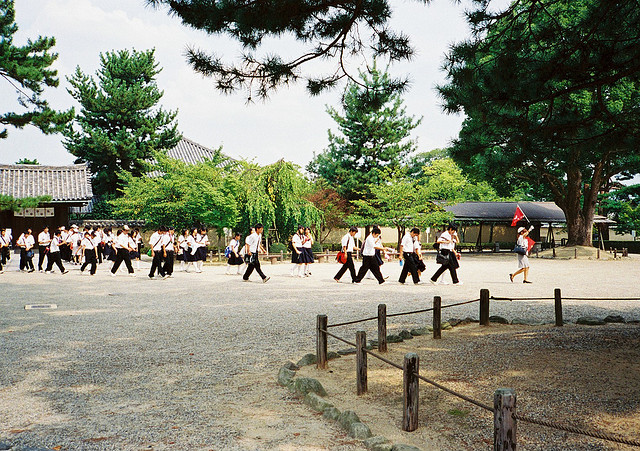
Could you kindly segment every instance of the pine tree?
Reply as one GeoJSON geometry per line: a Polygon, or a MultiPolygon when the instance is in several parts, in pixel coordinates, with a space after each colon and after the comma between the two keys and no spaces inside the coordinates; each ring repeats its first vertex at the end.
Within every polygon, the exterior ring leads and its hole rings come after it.
{"type": "MultiPolygon", "coordinates": [[[[26,45],[18,47],[13,44],[13,35],[19,30],[15,20],[14,0],[0,0],[0,76],[15,89],[18,96],[17,102],[24,112],[9,112],[0,114],[0,124],[21,128],[29,124],[36,126],[45,134],[60,132],[67,123],[74,118],[74,109],[63,112],[58,112],[51,109],[46,101],[41,96],[45,87],[57,87],[59,83],[56,70],[50,68],[59,55],[49,52],[55,45],[55,38],[39,37],[34,41],[28,40],[26,45]]],[[[1,129],[0,134],[0,139],[6,138],[8,134],[7,129],[1,129]]]]}
{"type": "Polygon", "coordinates": [[[135,176],[142,176],[147,170],[146,160],[150,158],[154,150],[164,150],[174,147],[181,139],[175,119],[178,112],[166,112],[157,105],[163,94],[156,85],[155,77],[160,71],[154,57],[154,50],[142,51],[122,50],[100,54],[101,67],[97,73],[97,80],[84,74],[78,66],[74,75],[68,79],[73,88],[68,91],[82,106],[82,111],[76,119],[77,128],[69,127],[65,132],[64,146],[77,158],[76,162],[88,162],[94,176],[93,189],[97,195],[117,195],[122,187],[122,180],[117,173],[125,171],[135,176]]]}
{"type": "Polygon", "coordinates": [[[349,200],[364,198],[368,186],[375,185],[396,174],[407,158],[415,149],[415,141],[410,139],[411,132],[422,120],[407,116],[400,94],[389,85],[390,81],[387,72],[381,72],[373,65],[370,76],[361,72],[362,83],[351,83],[345,91],[343,98],[344,115],[330,107],[326,110],[338,125],[340,135],[329,131],[329,145],[327,149],[314,157],[307,167],[308,171],[325,180],[343,196],[349,200]]]}

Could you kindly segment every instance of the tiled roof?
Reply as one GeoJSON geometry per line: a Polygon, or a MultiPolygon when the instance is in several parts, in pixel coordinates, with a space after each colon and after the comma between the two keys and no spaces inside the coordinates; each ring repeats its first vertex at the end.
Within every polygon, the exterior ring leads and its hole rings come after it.
{"type": "MultiPolygon", "coordinates": [[[[194,164],[206,161],[212,159],[215,153],[215,151],[205,147],[188,139],[183,137],[179,143],[173,148],[166,151],[167,156],[173,159],[179,160],[188,164],[194,164]]],[[[162,175],[161,171],[154,171],[147,174],[152,177],[157,177],[162,175]]],[[[152,163],[156,161],[153,159],[152,163]]]]}
{"type": "Polygon", "coordinates": [[[525,202],[465,202],[445,207],[445,210],[452,212],[457,220],[474,220],[511,222],[517,207],[518,205],[530,221],[535,222],[548,222],[561,223],[566,222],[564,213],[554,202],[525,202]]]}
{"type": "Polygon", "coordinates": [[[0,194],[7,195],[17,198],[34,197],[48,195],[52,197],[52,202],[87,202],[93,197],[91,182],[91,175],[87,165],[81,164],[62,166],[27,165],[0,165],[0,194]]]}

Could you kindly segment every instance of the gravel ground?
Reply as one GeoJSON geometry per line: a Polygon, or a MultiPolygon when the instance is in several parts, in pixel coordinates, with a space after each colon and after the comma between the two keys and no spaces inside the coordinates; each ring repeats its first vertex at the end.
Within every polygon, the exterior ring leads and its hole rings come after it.
{"type": "MultiPolygon", "coordinates": [[[[367,279],[360,285],[333,282],[337,264],[315,264],[310,279],[290,278],[288,265],[262,265],[271,280],[263,285],[255,275],[252,283],[243,283],[238,276],[225,276],[223,266],[206,266],[203,274],[177,272],[172,280],[149,280],[143,269],[135,279],[124,274],[111,278],[106,265],[100,266],[97,276],[80,276],[76,266],[66,275],[15,272],[16,258],[1,278],[0,317],[0,440],[16,445],[88,450],[170,449],[259,450],[360,450],[362,445],[351,440],[275,384],[276,371],[285,362],[314,351],[314,326],[317,313],[329,314],[329,323],[376,315],[377,303],[386,302],[389,314],[429,306],[434,295],[441,295],[445,304],[477,298],[481,288],[488,288],[493,296],[552,297],[554,288],[561,288],[565,297],[639,297],[637,285],[638,258],[614,261],[532,259],[531,284],[509,283],[508,274],[516,269],[514,255],[463,256],[460,276],[464,286],[399,285],[396,281],[400,271],[398,264],[386,264],[382,270],[391,277],[382,287],[367,279]],[[57,310],[24,310],[25,303],[57,303],[57,310]]],[[[584,315],[621,315],[627,320],[640,319],[640,301],[565,301],[564,317],[571,322],[584,315]]],[[[548,301],[491,302],[491,315],[553,322],[553,303],[548,301]]],[[[393,328],[421,326],[430,321],[428,314],[394,318],[393,328]]],[[[444,312],[444,317],[478,316],[476,303],[444,312]]],[[[357,326],[341,328],[346,337],[352,337],[357,326]]],[[[435,264],[429,261],[428,272],[435,270],[435,264]]]]}

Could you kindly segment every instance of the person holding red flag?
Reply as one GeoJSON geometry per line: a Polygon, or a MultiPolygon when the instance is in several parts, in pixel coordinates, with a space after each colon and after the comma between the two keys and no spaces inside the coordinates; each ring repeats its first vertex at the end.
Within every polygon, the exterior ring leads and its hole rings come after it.
{"type": "Polygon", "coordinates": [[[531,242],[533,241],[528,238],[530,230],[534,229],[532,227],[528,230],[521,226],[518,230],[518,235],[516,248],[524,248],[524,253],[517,252],[518,262],[518,271],[508,275],[512,283],[515,276],[519,274],[524,273],[524,278],[523,283],[533,283],[528,280],[529,267],[528,254],[532,247],[531,242]]]}
{"type": "Polygon", "coordinates": [[[511,225],[512,227],[516,226],[518,222],[525,218],[526,218],[526,216],[519,206],[520,205],[517,205],[511,225]]]}

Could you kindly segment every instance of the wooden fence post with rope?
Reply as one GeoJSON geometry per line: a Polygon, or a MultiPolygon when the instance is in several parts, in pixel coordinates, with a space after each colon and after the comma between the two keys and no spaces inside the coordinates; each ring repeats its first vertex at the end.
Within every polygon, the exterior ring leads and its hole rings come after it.
{"type": "Polygon", "coordinates": [[[379,304],[378,307],[378,352],[387,352],[387,338],[386,309],[386,304],[379,304]]]}
{"type": "Polygon", "coordinates": [[[479,315],[479,324],[482,326],[489,326],[489,311],[490,293],[488,289],[481,289],[480,292],[479,315]]]}
{"type": "Polygon", "coordinates": [[[317,369],[327,369],[328,365],[327,352],[327,330],[328,320],[327,315],[317,315],[317,326],[316,330],[317,334],[316,345],[317,343],[316,352],[317,360],[316,365],[317,369]]]}
{"type": "Polygon", "coordinates": [[[419,378],[415,375],[419,374],[419,356],[415,353],[407,353],[404,358],[403,367],[403,412],[402,431],[411,432],[416,430],[418,426],[419,390],[419,378]]]}
{"type": "Polygon", "coordinates": [[[361,395],[367,392],[368,388],[367,379],[367,364],[366,341],[366,334],[363,330],[356,333],[356,364],[357,386],[357,395],[361,395]]]}
{"type": "Polygon", "coordinates": [[[441,296],[434,296],[433,305],[433,339],[441,339],[441,296]]]}
{"type": "Polygon", "coordinates": [[[554,291],[555,307],[555,326],[559,327],[563,327],[563,317],[562,302],[561,289],[557,287],[554,291]]]}

